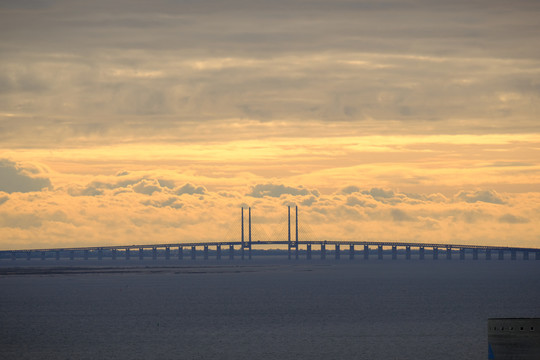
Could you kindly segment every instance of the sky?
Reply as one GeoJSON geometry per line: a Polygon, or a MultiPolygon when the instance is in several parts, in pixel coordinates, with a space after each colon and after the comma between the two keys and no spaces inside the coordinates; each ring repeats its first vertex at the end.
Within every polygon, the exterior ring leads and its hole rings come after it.
{"type": "Polygon", "coordinates": [[[287,206],[299,206],[300,239],[329,240],[391,241],[533,247],[540,248],[540,10],[538,0],[394,1],[223,0],[89,1],[61,0],[0,0],[0,250],[240,240],[240,207],[252,207],[255,240],[286,239],[287,206]]]}

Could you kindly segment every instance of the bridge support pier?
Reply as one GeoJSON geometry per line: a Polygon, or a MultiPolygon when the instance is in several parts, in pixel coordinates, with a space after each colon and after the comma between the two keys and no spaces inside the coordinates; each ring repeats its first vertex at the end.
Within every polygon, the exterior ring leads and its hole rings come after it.
{"type": "Polygon", "coordinates": [[[312,258],[311,249],[312,251],[311,246],[311,244],[307,244],[306,252],[306,256],[307,260],[311,260],[312,258]]]}
{"type": "Polygon", "coordinates": [[[397,246],[392,246],[392,260],[397,260],[397,246]]]}
{"type": "Polygon", "coordinates": [[[529,260],[529,252],[526,250],[524,250],[523,253],[523,260],[529,260]]]}
{"type": "Polygon", "coordinates": [[[183,248],[184,247],[180,246],[178,248],[178,260],[183,260],[183,248]]]}
{"type": "Polygon", "coordinates": [[[216,258],[217,260],[221,260],[221,245],[217,245],[216,248],[216,258]]]}
{"type": "Polygon", "coordinates": [[[204,245],[204,260],[208,260],[209,256],[208,257],[209,248],[208,250],[208,245],[204,245]]]}
{"type": "Polygon", "coordinates": [[[514,250],[511,250],[511,260],[516,260],[516,250],[512,249],[514,250]]]}
{"type": "Polygon", "coordinates": [[[378,260],[383,260],[383,249],[382,245],[378,245],[378,260]]]}
{"type": "Polygon", "coordinates": [[[102,248],[98,249],[98,260],[100,260],[101,262],[103,254],[103,250],[101,249],[102,248]]]}
{"type": "Polygon", "coordinates": [[[196,260],[196,246],[192,246],[191,249],[191,260],[196,260]]]}
{"type": "Polygon", "coordinates": [[[420,260],[424,260],[425,254],[425,249],[424,247],[420,247],[419,250],[419,258],[420,260]]]}
{"type": "Polygon", "coordinates": [[[464,248],[460,248],[459,250],[460,256],[460,260],[465,260],[465,250],[464,248]]]}
{"type": "Polygon", "coordinates": [[[16,260],[16,253],[15,251],[11,251],[11,260],[14,261],[16,260]]]}
{"type": "Polygon", "coordinates": [[[152,249],[152,258],[153,260],[157,260],[157,249],[158,248],[154,247],[152,249]]]}
{"type": "Polygon", "coordinates": [[[438,260],[438,249],[437,247],[433,247],[432,252],[433,250],[433,260],[438,260]]]}
{"type": "Polygon", "coordinates": [[[166,247],[165,252],[165,259],[168,260],[170,259],[170,247],[166,247]]]}
{"type": "Polygon", "coordinates": [[[74,252],[72,249],[70,252],[70,260],[72,260],[73,262],[74,258],[74,252]]]}
{"type": "Polygon", "coordinates": [[[354,251],[355,253],[354,245],[352,244],[350,244],[349,249],[349,258],[350,260],[354,260],[354,254],[355,256],[354,251]]]}
{"type": "Polygon", "coordinates": [[[43,251],[41,253],[41,259],[43,262],[46,258],[46,253],[47,252],[43,251]]]}
{"type": "Polygon", "coordinates": [[[31,253],[32,252],[28,251],[26,253],[27,257],[26,255],[27,261],[29,261],[31,260],[31,253]]]}
{"type": "Polygon", "coordinates": [[[288,259],[291,260],[292,258],[292,251],[294,248],[294,256],[295,260],[298,260],[299,258],[299,246],[297,242],[295,243],[289,243],[288,248],[288,259]]]}
{"type": "Polygon", "coordinates": [[[406,260],[410,260],[411,258],[411,250],[410,246],[406,246],[406,260]]]}
{"type": "Polygon", "coordinates": [[[369,259],[369,247],[368,245],[364,245],[364,259],[367,260],[369,259]]]}
{"type": "Polygon", "coordinates": [[[139,260],[143,260],[144,256],[144,250],[143,248],[139,248],[139,260]]]}
{"type": "Polygon", "coordinates": [[[340,258],[340,246],[339,244],[335,244],[335,260],[339,260],[340,258]]]}
{"type": "Polygon", "coordinates": [[[478,260],[478,248],[474,248],[473,251],[473,260],[478,260]]]}
{"type": "Polygon", "coordinates": [[[504,260],[504,250],[499,250],[498,253],[498,260],[504,260]]]}
{"type": "Polygon", "coordinates": [[[491,260],[491,249],[486,249],[485,252],[485,259],[487,260],[491,260]]]}
{"type": "Polygon", "coordinates": [[[117,253],[117,249],[112,249],[112,260],[116,260],[117,253]]]}
{"type": "Polygon", "coordinates": [[[326,258],[326,246],[325,244],[321,244],[321,248],[320,253],[321,260],[325,260],[326,258]]]}
{"type": "Polygon", "coordinates": [[[84,254],[83,256],[84,260],[88,260],[89,256],[89,250],[84,250],[84,254]]]}
{"type": "Polygon", "coordinates": [[[60,251],[56,251],[55,253],[55,257],[58,262],[60,259],[60,251]]]}
{"type": "Polygon", "coordinates": [[[451,247],[447,247],[446,250],[446,258],[447,260],[451,260],[452,258],[452,249],[451,247]]]}
{"type": "Polygon", "coordinates": [[[233,245],[229,245],[229,259],[232,260],[234,259],[234,247],[233,245]]]}
{"type": "Polygon", "coordinates": [[[131,249],[127,248],[125,250],[125,258],[126,260],[130,260],[130,250],[131,249]]]}

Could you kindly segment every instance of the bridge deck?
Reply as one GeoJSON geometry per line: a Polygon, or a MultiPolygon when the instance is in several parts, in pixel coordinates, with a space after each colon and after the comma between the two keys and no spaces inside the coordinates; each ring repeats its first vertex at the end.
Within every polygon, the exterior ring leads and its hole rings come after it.
{"type": "MultiPolygon", "coordinates": [[[[469,249],[515,251],[521,251],[540,252],[540,248],[527,248],[521,247],[499,246],[460,244],[428,243],[410,242],[389,242],[367,241],[342,241],[325,240],[321,241],[290,241],[252,241],[251,245],[286,245],[299,243],[297,245],[318,245],[327,244],[325,245],[362,246],[402,247],[423,248],[438,248],[454,250],[465,249],[469,249]]],[[[221,242],[200,242],[178,243],[143,244],[103,246],[83,247],[49,248],[33,249],[2,250],[0,253],[27,252],[81,251],[115,250],[140,249],[149,249],[186,247],[237,246],[242,246],[242,241],[229,241],[221,242]]],[[[244,245],[250,244],[247,240],[244,245]]]]}

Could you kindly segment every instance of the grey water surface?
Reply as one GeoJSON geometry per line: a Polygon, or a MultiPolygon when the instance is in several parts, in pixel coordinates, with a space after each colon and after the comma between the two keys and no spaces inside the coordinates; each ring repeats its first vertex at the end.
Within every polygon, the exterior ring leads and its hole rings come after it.
{"type": "Polygon", "coordinates": [[[0,267],[0,359],[454,359],[487,359],[487,318],[492,317],[540,317],[540,261],[432,261],[390,261],[290,261],[178,262],[168,261],[146,262],[86,262],[1,261],[0,267]]]}

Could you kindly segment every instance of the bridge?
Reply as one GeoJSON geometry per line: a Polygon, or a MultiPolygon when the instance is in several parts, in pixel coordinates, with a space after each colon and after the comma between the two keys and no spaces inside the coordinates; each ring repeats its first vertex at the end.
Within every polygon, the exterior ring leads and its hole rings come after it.
{"type": "Polygon", "coordinates": [[[352,261],[356,257],[368,260],[371,256],[381,260],[388,256],[393,260],[397,260],[398,256],[410,260],[414,257],[423,261],[430,254],[433,260],[438,260],[440,252],[448,261],[454,258],[478,260],[482,254],[485,260],[492,260],[492,255],[496,254],[498,260],[504,260],[506,254],[510,254],[510,260],[517,260],[519,253],[522,260],[529,260],[533,258],[530,254],[534,254],[534,260],[540,260],[540,249],[532,248],[478,245],[408,242],[351,241],[315,240],[300,240],[298,236],[298,207],[295,207],[295,231],[293,237],[291,231],[291,207],[288,206],[288,233],[287,240],[254,241],[252,237],[251,208],[248,208],[248,235],[246,239],[245,228],[244,207],[241,211],[241,235],[238,241],[197,242],[88,247],[53,248],[13,250],[0,251],[0,260],[8,258],[13,260],[38,258],[44,260],[51,258],[58,260],[65,258],[72,260],[79,258],[86,260],[92,257],[102,261],[104,257],[114,260],[121,257],[130,260],[133,254],[140,260],[150,256],[154,261],[159,258],[184,260],[185,257],[196,261],[198,253],[205,260],[209,260],[211,256],[217,260],[227,259],[232,260],[238,256],[241,260],[252,259],[253,247],[266,247],[276,245],[287,247],[287,256],[289,260],[293,259],[298,260],[301,256],[308,260],[318,255],[323,260],[332,257],[337,260],[342,258],[342,253],[352,261]]]}

